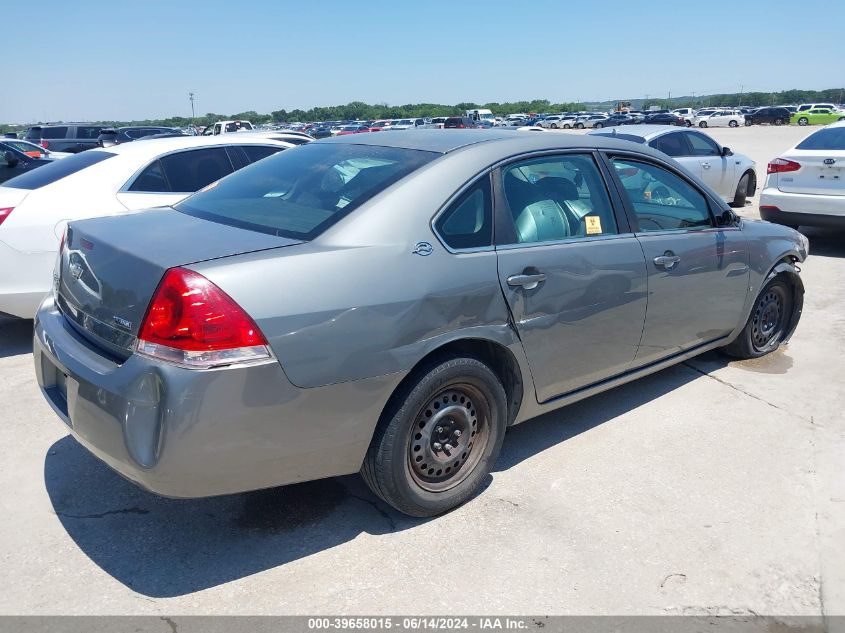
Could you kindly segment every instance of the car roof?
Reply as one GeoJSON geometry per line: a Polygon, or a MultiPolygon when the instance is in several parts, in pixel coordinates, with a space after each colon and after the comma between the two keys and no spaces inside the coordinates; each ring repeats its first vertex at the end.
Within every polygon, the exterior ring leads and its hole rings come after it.
{"type": "Polygon", "coordinates": [[[647,142],[666,133],[675,132],[687,133],[692,132],[700,133],[700,130],[687,128],[677,126],[651,125],[626,126],[623,130],[616,127],[598,130],[592,130],[587,134],[590,136],[609,136],[636,137],[643,140],[638,142],[647,142]]]}
{"type": "MultiPolygon", "coordinates": [[[[340,137],[315,141],[315,143],[335,143],[379,146],[428,151],[446,154],[467,147],[483,145],[492,150],[500,152],[503,158],[517,153],[546,150],[588,148],[597,149],[632,149],[632,142],[601,135],[583,135],[559,133],[529,134],[522,131],[492,128],[493,129],[475,129],[441,130],[435,129],[409,130],[392,134],[370,134],[340,137]]],[[[639,145],[637,151],[648,154],[660,155],[649,148],[639,145]]]]}
{"type": "Polygon", "coordinates": [[[277,145],[285,147],[292,147],[292,144],[263,137],[248,136],[241,134],[227,134],[214,136],[180,136],[165,138],[142,139],[108,148],[104,150],[118,155],[146,155],[153,156],[183,149],[188,149],[200,147],[229,146],[247,144],[264,144],[277,145]]]}

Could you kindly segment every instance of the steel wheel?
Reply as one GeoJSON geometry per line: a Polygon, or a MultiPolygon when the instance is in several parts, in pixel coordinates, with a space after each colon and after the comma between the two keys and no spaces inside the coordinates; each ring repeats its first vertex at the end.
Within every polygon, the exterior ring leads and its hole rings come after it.
{"type": "Polygon", "coordinates": [[[758,300],[750,324],[751,341],[755,351],[763,351],[771,347],[773,343],[778,343],[783,334],[786,323],[786,297],[782,287],[778,285],[773,285],[758,300]]]}
{"type": "Polygon", "coordinates": [[[706,121],[702,121],[699,123],[699,127],[703,128],[707,128],[708,126],[707,122],[706,121]]]}
{"type": "Polygon", "coordinates": [[[736,121],[732,120],[730,121],[729,122],[729,127],[735,128],[739,125],[738,124],[736,121]]]}
{"type": "Polygon", "coordinates": [[[411,428],[408,447],[408,463],[413,480],[423,489],[433,492],[441,492],[459,484],[472,472],[483,454],[490,436],[490,406],[486,398],[477,388],[465,383],[458,383],[446,387],[429,400],[417,415],[416,424],[411,428]]]}
{"type": "Polygon", "coordinates": [[[798,119],[798,125],[800,126],[804,126],[808,125],[809,122],[807,118],[806,117],[802,117],[798,119]]]}

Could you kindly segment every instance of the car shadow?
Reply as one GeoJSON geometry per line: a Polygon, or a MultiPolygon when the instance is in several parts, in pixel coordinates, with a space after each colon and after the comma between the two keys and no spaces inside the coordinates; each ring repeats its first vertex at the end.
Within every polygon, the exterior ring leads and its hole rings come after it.
{"type": "Polygon", "coordinates": [[[799,231],[805,235],[810,241],[809,252],[810,257],[816,256],[831,257],[845,257],[845,230],[839,229],[815,227],[799,227],[799,231]]]}
{"type": "Polygon", "coordinates": [[[30,353],[32,349],[33,321],[12,317],[0,316],[0,358],[15,356],[30,353]]]}
{"type": "MultiPolygon", "coordinates": [[[[427,520],[405,517],[377,499],[357,476],[341,477],[236,495],[194,500],[166,499],[144,491],[115,473],[68,436],[53,444],[45,458],[44,473],[46,488],[55,512],[70,537],[93,562],[119,582],[149,597],[174,597],[202,590],[270,569],[351,541],[362,534],[381,535],[414,528],[427,520]]],[[[526,459],[680,387],[701,375],[701,371],[680,365],[511,428],[494,472],[513,468],[526,459]]],[[[488,476],[483,489],[493,481],[488,476]]]]}

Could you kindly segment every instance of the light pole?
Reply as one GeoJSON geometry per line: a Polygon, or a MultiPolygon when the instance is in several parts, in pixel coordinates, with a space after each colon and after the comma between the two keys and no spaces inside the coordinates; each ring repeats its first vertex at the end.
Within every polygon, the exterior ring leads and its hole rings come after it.
{"type": "Polygon", "coordinates": [[[194,110],[194,92],[189,92],[189,99],[191,106],[192,115],[191,116],[191,125],[193,128],[194,124],[195,113],[194,110]]]}
{"type": "Polygon", "coordinates": [[[741,107],[742,103],[742,98],[744,89],[744,85],[745,84],[741,85],[739,100],[739,107],[741,107]]]}

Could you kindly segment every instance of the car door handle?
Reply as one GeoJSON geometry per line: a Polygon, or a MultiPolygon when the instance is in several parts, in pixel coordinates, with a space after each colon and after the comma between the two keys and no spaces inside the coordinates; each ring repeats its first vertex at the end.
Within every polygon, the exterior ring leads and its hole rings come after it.
{"type": "Polygon", "coordinates": [[[654,264],[658,267],[664,268],[667,270],[671,270],[676,264],[680,262],[681,258],[670,251],[666,251],[663,256],[658,256],[653,259],[654,264]]]}
{"type": "Polygon", "coordinates": [[[708,162],[702,162],[701,165],[703,169],[710,169],[710,163],[708,162]]]}
{"type": "Polygon", "coordinates": [[[534,273],[528,274],[524,273],[522,274],[513,275],[507,278],[508,285],[513,286],[521,286],[527,290],[531,290],[537,287],[542,282],[546,281],[546,275],[542,273],[534,273]]]}

